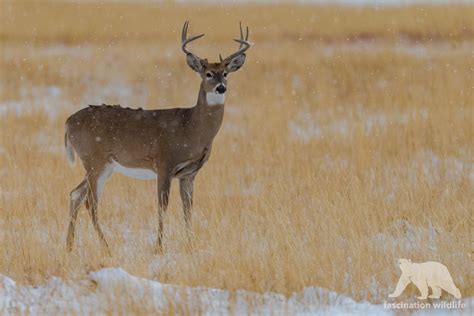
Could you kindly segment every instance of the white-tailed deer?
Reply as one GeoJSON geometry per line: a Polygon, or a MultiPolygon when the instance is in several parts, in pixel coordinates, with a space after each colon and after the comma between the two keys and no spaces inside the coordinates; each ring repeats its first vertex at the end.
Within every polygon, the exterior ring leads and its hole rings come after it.
{"type": "Polygon", "coordinates": [[[185,49],[188,43],[204,36],[203,34],[187,39],[188,20],[182,29],[182,49],[186,55],[187,64],[202,77],[196,105],[190,108],[178,108],[154,110],[133,109],[107,105],[87,107],[70,116],[66,121],[65,144],[68,161],[73,165],[75,158],[75,151],[80,158],[86,171],[84,179],[70,194],[70,221],[67,238],[67,250],[72,251],[75,227],[79,207],[84,201],[91,217],[94,226],[104,246],[108,249],[108,244],[99,225],[97,215],[97,206],[106,180],[115,172],[139,179],[157,179],[158,207],[158,250],[162,251],[163,229],[163,217],[167,207],[171,180],[178,177],[180,184],[180,190],[187,232],[189,236],[193,195],[193,184],[196,174],[209,158],[213,140],[221,125],[224,112],[224,103],[228,73],[236,71],[245,63],[245,52],[250,46],[247,26],[245,38],[240,25],[240,39],[235,39],[240,45],[238,51],[224,59],[219,55],[220,63],[209,63],[207,59],[202,59],[185,49]]]}

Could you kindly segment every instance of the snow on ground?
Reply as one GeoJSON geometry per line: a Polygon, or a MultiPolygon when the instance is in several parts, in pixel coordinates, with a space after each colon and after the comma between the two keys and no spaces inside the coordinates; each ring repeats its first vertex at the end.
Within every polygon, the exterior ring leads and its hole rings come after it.
{"type": "Polygon", "coordinates": [[[20,115],[27,112],[32,109],[39,109],[43,111],[53,118],[57,117],[59,109],[66,105],[62,95],[62,90],[56,86],[39,86],[37,87],[22,87],[20,90],[20,99],[0,102],[0,116],[10,112],[20,115]]]}
{"type": "MultiPolygon", "coordinates": [[[[411,111],[386,113],[382,112],[369,112],[363,108],[359,103],[353,111],[345,110],[343,116],[334,114],[336,113],[330,110],[309,112],[303,111],[298,112],[288,123],[289,136],[293,139],[298,139],[307,142],[313,139],[322,138],[326,136],[337,135],[344,137],[351,137],[353,130],[360,125],[368,136],[377,133],[377,131],[402,125],[406,125],[412,121],[419,120],[426,121],[428,117],[428,111],[425,109],[416,109],[411,111]]],[[[381,86],[385,83],[380,82],[381,86]]]]}
{"type": "Polygon", "coordinates": [[[386,252],[392,249],[396,249],[400,248],[404,251],[411,251],[416,249],[420,249],[420,247],[427,247],[431,250],[436,251],[437,246],[436,243],[436,239],[438,235],[442,235],[443,239],[450,238],[455,238],[452,233],[447,232],[439,228],[436,229],[431,225],[427,228],[418,227],[411,224],[406,220],[401,219],[393,222],[384,233],[377,233],[371,237],[372,243],[377,247],[386,252]]]}
{"type": "Polygon", "coordinates": [[[304,313],[335,314],[358,313],[379,315],[390,314],[388,310],[384,310],[383,306],[373,304],[366,302],[357,302],[350,298],[322,288],[310,287],[287,298],[281,294],[271,293],[260,294],[246,291],[239,291],[234,295],[225,290],[171,285],[132,276],[120,268],[106,268],[90,274],[89,279],[72,283],[53,277],[45,284],[38,287],[17,285],[14,281],[4,276],[0,276],[0,311],[5,315],[21,313],[26,314],[79,313],[84,314],[91,313],[98,314],[112,311],[113,314],[126,312],[132,306],[142,306],[139,310],[153,311],[180,310],[180,306],[185,305],[185,310],[207,314],[226,314],[230,312],[240,314],[304,313]]]}
{"type": "MultiPolygon", "coordinates": [[[[123,314],[132,311],[148,312],[159,311],[180,311],[203,314],[275,314],[318,314],[343,315],[352,314],[375,315],[393,315],[395,310],[385,309],[383,304],[375,305],[365,301],[356,303],[352,298],[318,287],[309,287],[286,298],[282,294],[270,293],[261,294],[245,291],[238,291],[234,295],[225,290],[206,288],[181,286],[166,284],[133,276],[120,268],[106,268],[89,274],[89,279],[75,282],[64,281],[53,276],[48,282],[38,287],[18,285],[11,279],[0,275],[0,310],[2,315],[21,314],[55,314],[59,313],[100,314],[123,314]]],[[[456,311],[457,314],[471,310],[474,303],[474,298],[464,299],[465,309],[456,311]]],[[[440,309],[437,314],[445,314],[454,310],[440,309]]],[[[430,311],[418,311],[422,314],[434,312],[430,311]]]]}

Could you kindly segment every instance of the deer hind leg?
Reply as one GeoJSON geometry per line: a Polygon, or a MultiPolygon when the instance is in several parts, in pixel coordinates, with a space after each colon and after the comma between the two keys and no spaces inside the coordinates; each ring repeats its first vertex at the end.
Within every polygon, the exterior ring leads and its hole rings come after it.
{"type": "Polygon", "coordinates": [[[74,240],[75,228],[75,224],[80,206],[84,200],[86,196],[88,189],[87,181],[85,178],[75,189],[71,191],[70,196],[70,220],[68,232],[67,237],[67,249],[69,252],[72,251],[74,240]]]}
{"type": "Polygon", "coordinates": [[[98,222],[97,212],[99,200],[105,184],[106,180],[109,178],[113,171],[111,167],[106,165],[104,169],[99,174],[95,173],[90,173],[88,176],[88,189],[86,202],[86,206],[89,212],[94,227],[99,237],[101,242],[110,254],[109,246],[102,231],[98,222]]]}

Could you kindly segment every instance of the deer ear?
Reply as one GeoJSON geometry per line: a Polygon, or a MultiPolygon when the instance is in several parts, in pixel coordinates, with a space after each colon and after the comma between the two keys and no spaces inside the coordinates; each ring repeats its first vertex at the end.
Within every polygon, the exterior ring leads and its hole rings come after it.
{"type": "Polygon", "coordinates": [[[227,71],[230,72],[234,72],[241,68],[241,67],[244,63],[246,58],[246,55],[244,54],[240,54],[229,61],[225,66],[227,71]]]}
{"type": "Polygon", "coordinates": [[[187,54],[186,59],[187,63],[190,67],[193,70],[199,73],[202,71],[203,67],[201,59],[196,56],[192,54],[187,54]]]}

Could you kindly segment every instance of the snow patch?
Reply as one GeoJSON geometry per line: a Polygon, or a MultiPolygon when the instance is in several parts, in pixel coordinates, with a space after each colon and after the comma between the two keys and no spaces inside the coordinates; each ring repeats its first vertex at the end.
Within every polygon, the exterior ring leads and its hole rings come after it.
{"type": "Polygon", "coordinates": [[[433,252],[437,250],[436,240],[437,236],[441,234],[444,240],[450,237],[449,233],[439,228],[436,229],[430,224],[428,228],[419,227],[411,224],[406,220],[396,220],[386,229],[384,233],[377,233],[371,237],[372,243],[386,253],[395,249],[400,249],[405,252],[407,252],[427,247],[433,252]]]}
{"type": "Polygon", "coordinates": [[[335,113],[334,110],[309,112],[299,111],[288,124],[289,134],[291,138],[300,140],[307,142],[313,139],[322,138],[333,135],[338,135],[344,137],[351,137],[353,131],[361,126],[367,135],[373,134],[380,130],[391,128],[395,128],[400,125],[404,126],[415,120],[420,120],[425,121],[428,117],[428,111],[425,109],[420,109],[404,112],[369,112],[363,109],[359,104],[356,108],[344,110],[342,115],[335,113]]]}
{"type": "Polygon", "coordinates": [[[4,115],[8,112],[12,112],[19,116],[32,110],[42,110],[52,118],[56,118],[58,114],[58,109],[64,107],[65,103],[63,99],[61,87],[53,86],[40,86],[36,87],[22,87],[20,90],[20,100],[7,100],[0,103],[0,115],[4,115]]]}
{"type": "Polygon", "coordinates": [[[133,276],[120,268],[106,268],[90,274],[90,279],[73,283],[65,282],[58,278],[53,277],[45,284],[37,287],[17,285],[14,281],[4,276],[0,276],[2,286],[0,290],[0,310],[7,315],[16,313],[29,314],[85,313],[104,314],[108,313],[117,314],[127,313],[130,307],[140,306],[141,310],[151,311],[181,310],[183,304],[191,313],[210,314],[238,314],[309,313],[338,314],[336,313],[392,314],[379,305],[374,305],[368,302],[357,302],[350,298],[320,287],[308,287],[299,292],[293,294],[288,298],[281,294],[269,292],[262,294],[241,290],[231,293],[225,290],[208,288],[179,286],[166,284],[133,276]]]}

